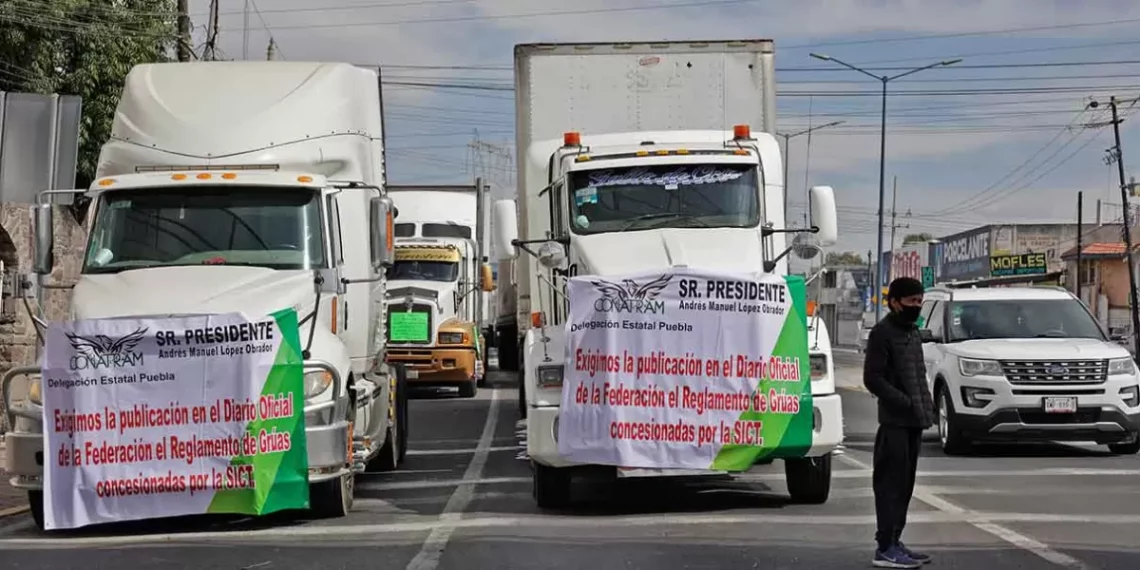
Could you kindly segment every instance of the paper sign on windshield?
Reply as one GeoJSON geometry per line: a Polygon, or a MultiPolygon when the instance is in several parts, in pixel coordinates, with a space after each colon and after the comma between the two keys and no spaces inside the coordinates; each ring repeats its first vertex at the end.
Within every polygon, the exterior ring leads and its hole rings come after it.
{"type": "Polygon", "coordinates": [[[42,373],[45,438],[45,528],[52,529],[74,528],[97,523],[209,513],[265,514],[283,509],[308,508],[308,465],[303,416],[303,373],[296,312],[287,310],[251,322],[238,313],[161,319],[102,319],[55,323],[48,329],[42,373]]]}
{"type": "Polygon", "coordinates": [[[723,274],[680,268],[659,272],[607,277],[587,276],[571,278],[568,291],[570,300],[569,339],[558,438],[559,453],[570,461],[635,468],[745,470],[765,457],[801,457],[812,443],[812,407],[803,279],[765,274],[723,274]]]}

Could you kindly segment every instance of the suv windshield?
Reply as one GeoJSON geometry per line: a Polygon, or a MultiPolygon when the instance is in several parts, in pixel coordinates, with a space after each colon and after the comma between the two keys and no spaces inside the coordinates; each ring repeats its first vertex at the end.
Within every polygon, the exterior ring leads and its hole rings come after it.
{"type": "Polygon", "coordinates": [[[760,218],[757,165],[723,163],[719,164],[679,164],[600,169],[575,172],[570,174],[570,226],[575,233],[586,234],[664,228],[729,227],[744,228],[757,226],[760,218]]]}
{"type": "Polygon", "coordinates": [[[1104,340],[1103,332],[1084,306],[1076,299],[1039,299],[1035,300],[995,300],[956,302],[949,303],[948,327],[949,341],[958,341],[997,338],[1090,338],[1104,340]]]}
{"type": "Polygon", "coordinates": [[[155,267],[208,264],[250,265],[278,269],[311,269],[325,266],[318,192],[307,189],[247,187],[217,188],[154,188],[108,192],[103,195],[94,222],[83,270],[86,274],[119,272],[126,270],[155,267]]]}
{"type": "Polygon", "coordinates": [[[395,262],[386,272],[387,280],[421,280],[445,282],[455,281],[458,277],[458,264],[454,262],[404,260],[395,262]]]}

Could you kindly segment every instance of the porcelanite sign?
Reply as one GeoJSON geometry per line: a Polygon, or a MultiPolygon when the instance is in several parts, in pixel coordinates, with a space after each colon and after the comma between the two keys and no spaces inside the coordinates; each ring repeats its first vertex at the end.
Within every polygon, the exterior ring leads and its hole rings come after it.
{"type": "Polygon", "coordinates": [[[101,319],[54,323],[47,332],[42,376],[45,437],[45,528],[50,529],[74,528],[98,523],[208,513],[264,514],[285,509],[308,508],[307,458],[303,416],[303,373],[296,313],[290,309],[251,322],[238,313],[161,319],[101,319]]]}
{"type": "Polygon", "coordinates": [[[812,410],[803,279],[765,274],[724,274],[677,268],[662,272],[615,276],[583,276],[570,279],[568,294],[570,300],[569,339],[558,431],[558,452],[570,461],[630,468],[745,470],[764,457],[801,457],[809,450],[812,439],[812,410]]]}

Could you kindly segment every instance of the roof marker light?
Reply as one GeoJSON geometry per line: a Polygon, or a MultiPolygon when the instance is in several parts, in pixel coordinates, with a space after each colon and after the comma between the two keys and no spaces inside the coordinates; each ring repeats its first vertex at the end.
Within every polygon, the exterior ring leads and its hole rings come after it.
{"type": "Polygon", "coordinates": [[[742,125],[735,125],[733,128],[733,135],[735,139],[750,139],[751,137],[750,129],[749,125],[744,124],[742,125]]]}
{"type": "Polygon", "coordinates": [[[564,133],[564,146],[581,146],[581,137],[579,132],[572,131],[564,133]]]}
{"type": "Polygon", "coordinates": [[[212,174],[203,172],[196,175],[196,178],[200,180],[207,180],[212,178],[212,174]]]}
{"type": "Polygon", "coordinates": [[[301,183],[311,183],[314,179],[310,176],[304,175],[297,177],[297,181],[301,183]]]}

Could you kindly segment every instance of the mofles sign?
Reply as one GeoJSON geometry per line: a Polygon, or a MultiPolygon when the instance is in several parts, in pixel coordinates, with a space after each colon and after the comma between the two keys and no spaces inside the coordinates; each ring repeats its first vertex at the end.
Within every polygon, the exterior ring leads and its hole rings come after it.
{"type": "Polygon", "coordinates": [[[1047,272],[1048,261],[1045,253],[1026,253],[1028,254],[991,256],[990,261],[991,275],[996,276],[1025,275],[1043,274],[1047,272]]]}

